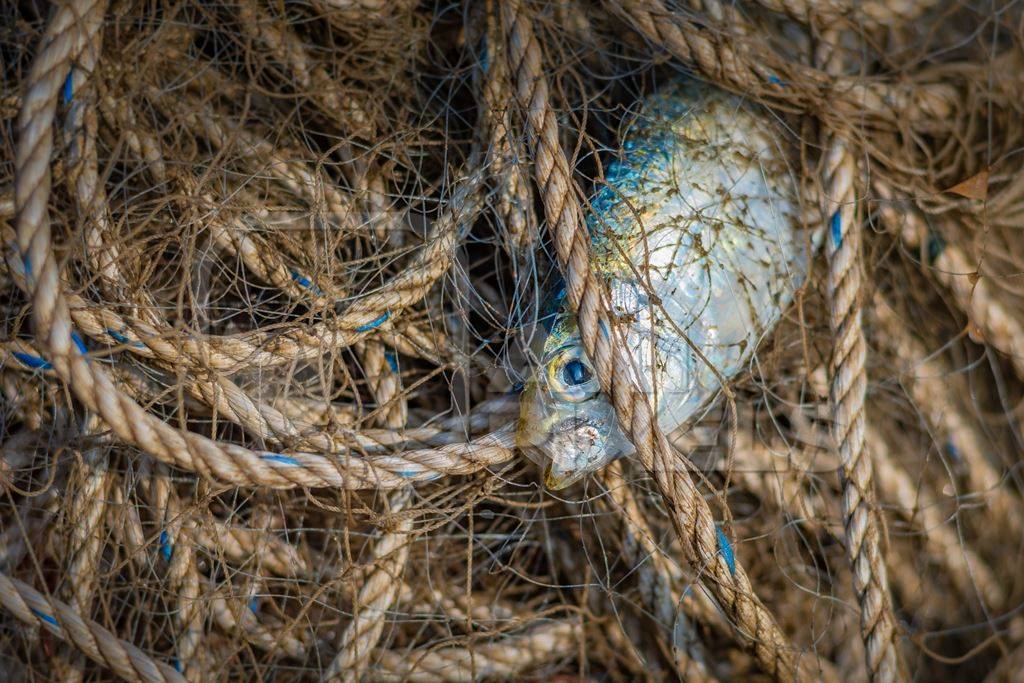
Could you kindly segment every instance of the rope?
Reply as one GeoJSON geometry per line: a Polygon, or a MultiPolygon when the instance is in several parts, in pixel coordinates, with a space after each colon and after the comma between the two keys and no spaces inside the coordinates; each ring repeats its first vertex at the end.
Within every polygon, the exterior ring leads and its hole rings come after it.
{"type": "Polygon", "coordinates": [[[745,96],[768,102],[777,108],[817,115],[830,129],[849,131],[848,121],[871,119],[875,124],[896,127],[909,121],[948,119],[959,101],[956,89],[945,83],[916,83],[912,88],[882,79],[864,79],[833,75],[793,60],[781,59],[773,48],[744,33],[745,21],[733,5],[712,0],[697,0],[689,4],[694,12],[705,11],[699,20],[668,9],[662,0],[605,0],[606,5],[655,46],[696,69],[709,79],[745,96]]]}
{"type": "MultiPolygon", "coordinates": [[[[338,652],[324,674],[324,680],[332,682],[361,680],[366,665],[382,635],[386,624],[387,611],[393,606],[401,591],[402,577],[409,554],[413,517],[403,516],[394,529],[382,535],[374,546],[371,560],[372,568],[368,571],[354,603],[352,620],[342,634],[338,652]]],[[[411,490],[403,489],[393,494],[389,506],[392,513],[397,513],[407,506],[411,498],[411,490]]]]}
{"type": "MultiPolygon", "coordinates": [[[[973,16],[971,7],[932,8],[933,0],[755,0],[754,6],[714,0],[631,0],[431,6],[404,0],[318,0],[278,7],[242,0],[237,13],[187,2],[155,17],[92,0],[58,0],[48,18],[15,6],[8,91],[0,94],[2,123],[20,114],[0,201],[0,235],[6,243],[7,338],[0,340],[0,393],[5,399],[0,485],[9,499],[0,534],[0,598],[22,657],[10,656],[11,675],[196,681],[260,671],[339,679],[466,680],[597,672],[615,679],[741,677],[758,667],[780,680],[831,680],[888,660],[852,634],[865,611],[896,623],[880,572],[888,574],[903,617],[951,636],[913,662],[916,677],[936,677],[974,656],[972,667],[1007,669],[1024,620],[1001,612],[1016,603],[1012,543],[1020,540],[1016,415],[1024,344],[1015,235],[1024,193],[1013,172],[1021,135],[1009,53],[999,39],[938,22],[973,16]],[[843,210],[861,196],[836,187],[862,167],[882,189],[881,222],[923,258],[913,264],[888,236],[856,235],[882,275],[901,265],[932,272],[940,288],[893,297],[963,308],[911,331],[871,299],[886,376],[871,379],[881,406],[862,419],[861,452],[873,470],[864,498],[833,444],[829,376],[864,404],[864,334],[830,364],[823,266],[736,385],[741,416],[716,425],[714,412],[671,443],[661,434],[594,271],[576,176],[602,158],[635,94],[646,91],[680,69],[766,104],[798,136],[846,147],[832,178],[808,173],[805,200],[825,184],[843,210]],[[654,484],[607,470],[610,491],[579,486],[556,498],[538,489],[534,470],[513,451],[518,371],[551,256],[556,255],[600,379],[654,484]],[[840,487],[865,506],[879,564],[851,610],[835,580],[860,510],[840,511],[840,487]],[[865,56],[861,71],[838,73],[807,57],[829,30],[847,31],[842,46],[865,56]],[[988,623],[992,637],[961,654],[966,624],[988,623]],[[964,316],[971,337],[1008,356],[1004,363],[956,335],[964,316]],[[46,589],[34,604],[12,587],[14,577],[46,589]],[[725,486],[716,524],[706,477],[725,486]],[[77,645],[54,650],[46,629],[77,645]],[[1010,651],[985,650],[1006,636],[1010,651]]],[[[841,209],[824,232],[863,230],[841,209]]],[[[829,297],[861,303],[840,281],[829,297]]]]}
{"type": "MultiPolygon", "coordinates": [[[[84,478],[75,491],[73,508],[79,515],[71,531],[68,547],[72,559],[68,568],[68,593],[72,604],[80,614],[89,616],[98,582],[99,565],[104,544],[102,533],[102,524],[106,515],[106,505],[110,483],[110,477],[106,462],[107,453],[99,448],[83,454],[82,466],[74,468],[84,478]]],[[[58,669],[68,665],[62,673],[62,680],[73,682],[82,680],[84,673],[84,660],[80,655],[59,659],[58,669]]]]}
{"type": "Polygon", "coordinates": [[[307,657],[309,646],[302,637],[297,637],[293,632],[294,628],[284,628],[268,626],[260,621],[249,607],[248,599],[241,600],[236,596],[225,596],[224,592],[211,584],[207,588],[205,592],[214,621],[226,633],[239,636],[254,647],[266,652],[275,657],[285,656],[302,661],[307,657]]]}
{"type": "Polygon", "coordinates": [[[383,345],[375,341],[368,341],[356,348],[361,356],[364,370],[369,386],[377,404],[377,422],[386,427],[397,429],[404,427],[408,418],[408,404],[402,391],[401,376],[398,371],[397,360],[385,350],[383,345]]]}
{"type": "Polygon", "coordinates": [[[843,510],[847,552],[851,563],[854,588],[861,612],[861,629],[870,679],[876,681],[895,681],[907,679],[896,642],[897,628],[889,592],[886,566],[881,551],[882,538],[877,517],[871,455],[865,447],[866,349],[861,310],[861,230],[857,219],[854,189],[855,159],[842,142],[834,139],[825,159],[824,181],[828,204],[824,215],[829,216],[828,271],[829,318],[834,340],[830,365],[834,440],[840,456],[843,510]]]}
{"type": "MultiPolygon", "coordinates": [[[[109,485],[105,452],[89,451],[83,455],[83,464],[74,471],[85,479],[76,493],[76,503],[72,508],[80,511],[80,516],[72,531],[69,547],[73,557],[67,571],[71,589],[67,596],[81,614],[89,616],[92,606],[92,597],[97,584],[98,565],[103,546],[100,527],[105,511],[106,492],[109,485]]],[[[95,114],[86,102],[95,98],[94,93],[81,87],[87,75],[95,70],[102,44],[102,31],[97,31],[80,56],[78,64],[68,75],[74,99],[64,126],[68,132],[69,160],[66,180],[78,204],[79,213],[87,215],[87,225],[100,217],[91,215],[95,206],[90,200],[82,201],[83,195],[95,192],[97,167],[95,154],[96,126],[95,114]]],[[[85,660],[81,653],[70,653],[70,657],[56,659],[55,664],[57,676],[68,683],[77,683],[83,679],[85,660]]],[[[90,254],[97,263],[97,272],[106,277],[110,257],[102,245],[90,240],[91,231],[86,236],[90,254]]]]}
{"type": "Polygon", "coordinates": [[[203,601],[200,591],[200,578],[194,550],[190,542],[195,526],[189,513],[185,510],[173,486],[166,466],[159,464],[154,467],[146,468],[149,485],[150,504],[155,513],[160,534],[159,540],[160,552],[166,565],[166,580],[170,594],[176,599],[176,619],[177,633],[175,638],[176,668],[184,673],[187,679],[192,682],[204,679],[205,648],[202,641],[203,601]]]}
{"type": "MultiPolygon", "coordinates": [[[[486,466],[510,457],[511,440],[497,434],[474,443],[449,446],[433,451],[413,451],[404,458],[390,455],[376,462],[346,458],[347,462],[308,453],[262,455],[233,444],[221,444],[192,432],[182,432],[152,416],[116,388],[102,366],[84,357],[60,283],[58,263],[53,253],[46,211],[51,185],[48,164],[53,142],[50,126],[63,82],[62,69],[82,48],[77,32],[68,29],[79,16],[92,22],[85,27],[95,34],[102,22],[102,4],[81,0],[59,7],[47,31],[48,38],[34,62],[28,78],[29,88],[20,114],[16,166],[15,201],[18,240],[34,302],[33,313],[38,339],[55,371],[89,409],[100,415],[119,437],[166,463],[237,485],[261,485],[282,488],[297,486],[394,488],[413,480],[436,476],[425,468],[439,466],[465,474],[467,460],[486,466]],[[388,465],[398,468],[399,475],[387,469],[388,465]]],[[[454,246],[455,231],[443,231],[423,253],[422,267],[407,270],[392,282],[393,286],[351,306],[361,312],[350,317],[365,326],[374,322],[366,316],[408,304],[408,295],[432,284],[444,269],[427,264],[446,263],[440,256],[454,246]]],[[[316,349],[338,345],[336,340],[317,340],[316,349]]],[[[177,356],[176,344],[165,342],[166,350],[177,356]]]]}
{"type": "Polygon", "coordinates": [[[672,631],[672,652],[667,653],[674,665],[680,680],[696,683],[718,681],[707,665],[709,658],[699,637],[688,619],[686,603],[696,602],[692,597],[683,597],[679,591],[675,590],[671,562],[654,538],[636,498],[627,481],[622,477],[622,461],[615,461],[602,470],[602,478],[610,495],[597,499],[616,514],[620,524],[620,542],[625,559],[631,571],[635,568],[638,583],[645,604],[662,627],[672,631]]]}
{"type": "Polygon", "coordinates": [[[260,570],[279,577],[290,578],[312,578],[317,572],[310,565],[307,557],[300,553],[298,549],[276,535],[260,528],[249,528],[230,525],[218,520],[204,520],[203,524],[196,524],[190,531],[194,535],[192,541],[203,547],[223,560],[229,561],[239,566],[245,566],[252,562],[257,562],[260,570]]]}
{"type": "MultiPolygon", "coordinates": [[[[1012,309],[1003,304],[992,290],[985,277],[979,274],[976,261],[968,256],[962,248],[954,244],[945,244],[935,257],[928,272],[953,293],[955,300],[970,322],[982,331],[984,339],[1009,359],[1018,377],[1024,379],[1024,325],[1012,309]]],[[[929,244],[931,232],[920,214],[915,210],[897,211],[895,202],[902,197],[884,182],[879,181],[872,184],[879,201],[879,217],[887,229],[897,234],[908,246],[915,247],[929,244]]]]}
{"type": "Polygon", "coordinates": [[[827,27],[845,19],[854,26],[862,24],[867,28],[874,30],[888,26],[908,23],[938,4],[938,0],[887,0],[883,1],[871,0],[757,0],[758,4],[773,11],[781,13],[800,22],[827,27]]]}
{"type": "Polygon", "coordinates": [[[488,156],[491,177],[495,179],[498,191],[497,210],[508,232],[506,249],[511,255],[527,254],[538,231],[528,167],[523,163],[526,156],[519,139],[515,136],[512,116],[514,96],[504,37],[500,30],[495,2],[489,1],[485,6],[483,39],[484,58],[479,79],[480,104],[489,137],[488,156]]]}
{"type": "Polygon", "coordinates": [[[156,661],[131,644],[119,639],[97,623],[83,618],[67,604],[44,596],[23,582],[0,573],[0,604],[15,617],[28,624],[40,626],[50,633],[78,649],[93,661],[110,669],[124,680],[151,683],[185,683],[185,678],[167,664],[156,661]]]}
{"type": "Polygon", "coordinates": [[[1005,485],[1002,475],[987,456],[992,448],[953,400],[948,381],[955,372],[942,359],[934,357],[911,331],[898,321],[891,304],[877,293],[872,307],[873,317],[885,334],[879,336],[899,359],[915,359],[910,367],[901,368],[900,379],[908,395],[927,420],[946,434],[948,441],[967,464],[967,496],[982,496],[993,518],[990,531],[1001,537],[1024,538],[1024,522],[1018,512],[1020,501],[1005,485]]]}
{"type": "Polygon", "coordinates": [[[581,217],[573,181],[559,140],[557,119],[550,106],[547,82],[543,72],[541,48],[534,35],[530,19],[519,1],[502,3],[502,18],[516,85],[516,95],[526,117],[529,140],[548,225],[565,280],[568,299],[576,311],[583,345],[606,394],[611,398],[620,426],[637,449],[637,454],[663,496],[686,555],[736,627],[742,646],[753,654],[766,673],[781,681],[803,680],[810,677],[770,613],[754,593],[741,564],[731,565],[719,551],[718,534],[711,511],[659,428],[647,396],[637,388],[629,370],[634,366],[624,354],[623,345],[598,330],[613,330],[598,282],[589,265],[589,237],[581,217]]]}
{"type": "Polygon", "coordinates": [[[427,683],[464,681],[468,682],[483,679],[510,679],[544,663],[564,657],[572,652],[576,642],[581,637],[579,625],[568,620],[536,626],[522,635],[508,637],[488,643],[475,643],[470,647],[455,646],[423,651],[404,652],[391,650],[380,652],[377,658],[379,670],[375,671],[375,679],[385,681],[407,681],[411,683],[427,683]]]}

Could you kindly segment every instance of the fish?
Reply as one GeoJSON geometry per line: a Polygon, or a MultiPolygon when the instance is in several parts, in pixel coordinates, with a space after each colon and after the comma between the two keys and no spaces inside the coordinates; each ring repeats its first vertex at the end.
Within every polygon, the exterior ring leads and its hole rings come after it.
{"type": "MultiPolygon", "coordinates": [[[[712,86],[694,80],[672,82],[649,95],[625,129],[621,147],[589,201],[586,222],[591,241],[591,267],[608,296],[613,323],[622,331],[634,377],[652,399],[659,425],[666,434],[694,421],[722,393],[723,387],[749,364],[758,346],[777,323],[807,277],[817,240],[805,228],[794,159],[794,145],[780,122],[765,109],[712,86]]],[[[601,390],[596,374],[583,348],[576,318],[562,290],[552,297],[547,335],[539,334],[536,365],[522,391],[516,434],[517,447],[544,466],[546,487],[560,490],[635,450],[619,426],[613,405],[601,390]]]]}

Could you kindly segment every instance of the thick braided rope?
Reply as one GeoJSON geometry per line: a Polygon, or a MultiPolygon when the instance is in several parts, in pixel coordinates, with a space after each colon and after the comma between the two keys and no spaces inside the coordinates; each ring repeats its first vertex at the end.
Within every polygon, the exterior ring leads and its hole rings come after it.
{"type": "MultiPolygon", "coordinates": [[[[106,515],[106,504],[110,482],[110,477],[106,460],[108,454],[101,449],[93,449],[83,454],[83,467],[77,468],[83,476],[83,480],[76,490],[70,509],[75,515],[68,545],[73,555],[68,571],[70,602],[80,614],[88,616],[91,612],[94,593],[98,582],[99,564],[104,543],[102,535],[103,525],[106,515]]],[[[83,656],[79,653],[68,660],[57,660],[69,665],[61,679],[72,683],[83,680],[83,656]]]]}
{"type": "MultiPolygon", "coordinates": [[[[212,391],[196,380],[184,387],[188,395],[199,398],[203,403],[190,404],[189,409],[198,415],[212,415],[211,407],[221,416],[227,417],[258,437],[276,443],[287,442],[291,448],[309,446],[339,453],[351,449],[361,454],[378,453],[396,447],[442,446],[464,442],[465,430],[447,430],[437,426],[408,428],[366,428],[355,430],[350,427],[356,420],[357,407],[307,399],[277,397],[272,406],[257,402],[238,387],[223,378],[217,378],[212,391]]],[[[37,365],[44,362],[43,354],[27,342],[20,340],[0,342],[0,357],[9,366],[25,372],[34,379],[56,376],[52,368],[37,365]]],[[[129,368],[116,366],[110,372],[119,387],[137,401],[146,403],[167,401],[166,389],[145,375],[129,368]]],[[[487,427],[486,423],[474,431],[478,432],[487,427]]]]}
{"type": "Polygon", "coordinates": [[[598,502],[612,508],[618,519],[620,527],[620,543],[628,569],[636,572],[641,595],[647,608],[661,624],[672,632],[672,646],[671,659],[681,680],[697,683],[717,680],[707,667],[707,653],[698,635],[689,621],[686,611],[697,601],[692,597],[682,597],[681,592],[674,589],[673,573],[670,561],[655,541],[634,494],[622,475],[622,461],[615,461],[603,470],[602,477],[610,495],[598,497],[598,502]]]}
{"type": "Polygon", "coordinates": [[[217,626],[228,634],[238,636],[254,647],[269,653],[274,656],[285,656],[301,661],[307,657],[309,645],[306,641],[311,640],[308,634],[300,631],[298,637],[294,625],[288,627],[278,624],[271,626],[263,623],[249,607],[247,598],[240,600],[237,595],[225,595],[225,591],[211,584],[206,589],[204,594],[209,603],[209,609],[217,626]]]}
{"type": "Polygon", "coordinates": [[[194,526],[189,513],[185,511],[171,480],[167,467],[157,463],[152,469],[149,484],[150,504],[154,510],[161,532],[161,552],[168,561],[166,580],[169,591],[174,599],[177,630],[174,645],[178,667],[190,682],[201,680],[205,658],[202,652],[202,620],[199,571],[191,542],[194,526]]]}
{"type": "MultiPolygon", "coordinates": [[[[83,355],[60,284],[59,267],[51,245],[47,206],[51,187],[49,164],[53,143],[51,126],[66,67],[83,46],[82,31],[68,30],[79,17],[91,18],[91,31],[99,31],[103,8],[99,3],[80,0],[57,9],[28,79],[29,87],[19,119],[19,139],[16,151],[15,205],[18,242],[33,295],[36,332],[49,362],[87,408],[100,415],[121,439],[138,446],[163,462],[237,485],[263,485],[282,488],[304,486],[395,488],[412,480],[435,478],[438,472],[429,470],[442,462],[455,465],[453,472],[465,473],[510,458],[511,432],[496,433],[470,444],[460,444],[371,460],[349,457],[338,460],[311,453],[260,454],[233,444],[221,444],[197,434],[180,431],[149,414],[116,387],[101,366],[83,355]],[[465,467],[470,459],[476,466],[465,467]]],[[[397,277],[415,289],[436,276],[432,271],[413,268],[397,277]]],[[[398,292],[379,292],[373,299],[387,309],[402,302],[402,292],[409,288],[399,288],[398,292]]],[[[450,237],[434,240],[445,244],[428,247],[427,263],[434,261],[430,252],[448,247],[455,234],[445,233],[450,237]]],[[[352,307],[368,309],[363,298],[352,307]]]]}
{"type": "MultiPolygon", "coordinates": [[[[372,334],[400,310],[418,302],[447,270],[451,262],[450,255],[460,225],[470,223],[482,205],[478,193],[480,174],[472,174],[453,191],[451,207],[438,221],[426,247],[418,253],[409,267],[389,282],[387,287],[359,297],[339,316],[283,333],[256,332],[224,337],[193,335],[183,338],[178,331],[154,321],[124,319],[112,312],[104,312],[97,321],[96,313],[78,305],[78,297],[70,297],[72,318],[90,335],[108,341],[113,330],[118,341],[125,343],[132,352],[145,354],[150,351],[172,362],[183,362],[229,372],[318,357],[325,346],[340,348],[372,334]]],[[[204,122],[200,128],[214,144],[223,145],[228,139],[241,138],[244,148],[260,149],[271,170],[278,170],[280,178],[289,180],[291,190],[300,195],[307,194],[314,198],[333,188],[312,177],[302,164],[287,165],[267,143],[236,127],[225,133],[220,122],[189,110],[189,115],[204,122]]],[[[350,215],[352,210],[343,205],[348,201],[340,197],[329,203],[338,214],[350,215]]],[[[89,194],[93,207],[98,206],[95,172],[89,194]]]]}
{"type": "MultiPolygon", "coordinates": [[[[106,494],[109,484],[106,453],[93,449],[83,454],[82,465],[74,468],[83,479],[70,509],[75,513],[68,549],[73,553],[68,572],[70,602],[83,617],[91,613],[93,594],[97,584],[100,555],[102,551],[101,527],[105,514],[106,494]]],[[[66,179],[77,202],[79,211],[90,225],[105,216],[93,216],[93,199],[97,169],[95,148],[97,128],[95,110],[91,105],[97,96],[92,89],[80,86],[96,68],[102,44],[102,30],[98,30],[84,47],[77,64],[68,75],[72,101],[65,124],[69,149],[66,179]],[[83,201],[82,196],[89,196],[89,200],[83,201]]],[[[83,679],[85,659],[83,654],[75,652],[55,661],[58,677],[69,683],[77,683],[83,679]]],[[[103,277],[107,276],[106,266],[117,257],[102,244],[90,239],[94,231],[86,230],[86,241],[90,257],[97,262],[97,272],[103,277]]]]}
{"type": "Polygon", "coordinates": [[[74,199],[86,245],[85,254],[89,264],[110,289],[116,286],[119,270],[117,266],[121,256],[117,243],[108,238],[111,228],[105,192],[99,180],[97,145],[98,123],[96,110],[97,96],[92,77],[98,63],[102,44],[102,30],[98,30],[80,56],[76,66],[68,74],[68,83],[65,87],[65,99],[70,98],[65,126],[68,139],[68,160],[65,180],[74,199]]]}
{"type": "MultiPolygon", "coordinates": [[[[202,357],[202,362],[195,366],[201,375],[211,368],[226,372],[264,368],[298,360],[308,360],[322,353],[322,348],[315,345],[269,348],[260,346],[272,338],[260,332],[223,337],[194,335],[181,339],[180,331],[167,327],[157,327],[123,317],[115,311],[85,299],[72,292],[65,292],[64,297],[68,305],[72,322],[90,337],[107,344],[114,340],[135,354],[148,358],[169,357],[177,365],[194,363],[193,357],[202,357]],[[244,360],[246,353],[251,354],[248,361],[244,360]]],[[[454,352],[443,332],[437,329],[423,330],[418,324],[406,321],[393,321],[390,317],[372,329],[364,329],[346,337],[340,346],[346,346],[365,338],[384,338],[403,355],[440,365],[438,351],[443,349],[454,352]]],[[[13,254],[8,254],[7,262],[13,282],[24,291],[31,292],[22,260],[13,254]]],[[[15,214],[13,196],[0,193],[0,219],[15,214]]],[[[5,224],[0,224],[4,243],[16,242],[15,233],[5,224]]],[[[310,327],[313,334],[328,334],[322,323],[315,323],[310,327]]],[[[265,266],[259,266],[254,273],[260,278],[265,266]]],[[[210,230],[218,235],[216,222],[210,230]]],[[[442,221],[449,217],[447,213],[442,216],[442,221]]]]}
{"type": "MultiPolygon", "coordinates": [[[[68,177],[80,216],[84,222],[88,256],[93,269],[101,275],[111,295],[129,300],[120,258],[112,232],[105,191],[99,179],[96,146],[97,126],[96,113],[91,92],[86,92],[84,75],[93,71],[98,60],[98,44],[92,44],[83,53],[82,68],[72,71],[72,101],[68,118],[72,133],[68,177]]],[[[279,445],[286,444],[330,452],[340,451],[345,447],[319,430],[312,433],[302,429],[275,409],[257,402],[227,379],[217,376],[210,380],[198,379],[185,385],[189,392],[258,438],[263,438],[279,445]]],[[[158,314],[159,308],[154,300],[143,293],[136,293],[132,302],[148,324],[169,327],[169,323],[158,314]]],[[[161,358],[173,368],[181,358],[176,356],[161,358]]],[[[102,32],[96,32],[97,43],[102,32]]]]}
{"type": "Polygon", "coordinates": [[[965,600],[981,599],[986,606],[998,608],[1005,604],[1006,592],[1003,585],[987,562],[973,550],[963,545],[947,517],[928,491],[919,486],[905,470],[895,466],[884,437],[878,430],[869,426],[866,433],[866,440],[874,457],[881,496],[891,505],[895,505],[901,515],[921,529],[924,547],[944,569],[943,573],[965,600]]]}
{"type": "Polygon", "coordinates": [[[831,217],[827,245],[829,268],[828,278],[829,316],[833,337],[830,395],[832,404],[834,440],[840,456],[844,521],[847,551],[851,564],[854,588],[861,611],[861,627],[870,679],[876,681],[894,681],[907,679],[898,649],[896,621],[889,592],[886,567],[881,550],[882,539],[876,508],[871,455],[865,447],[866,345],[862,321],[861,231],[857,220],[854,187],[856,167],[854,157],[838,139],[833,139],[825,160],[824,179],[827,205],[824,215],[831,217]]]}
{"type": "MultiPolygon", "coordinates": [[[[69,546],[74,554],[68,570],[70,600],[80,614],[86,617],[91,613],[93,596],[98,580],[99,562],[103,548],[102,527],[106,514],[106,504],[110,481],[106,452],[102,449],[92,449],[83,454],[82,467],[74,467],[83,478],[70,509],[75,514],[69,546]]],[[[83,48],[77,65],[67,76],[71,99],[65,128],[68,133],[69,152],[66,179],[78,206],[79,213],[90,227],[107,216],[97,209],[97,200],[105,201],[105,197],[96,197],[97,177],[96,141],[97,125],[94,105],[97,96],[93,88],[83,87],[96,67],[101,49],[103,31],[97,29],[83,48]]],[[[89,255],[97,264],[96,270],[104,277],[109,277],[107,266],[116,260],[116,249],[90,238],[96,231],[87,228],[86,239],[89,255]]],[[[84,674],[84,654],[72,653],[68,668],[60,672],[66,659],[58,659],[58,676],[69,683],[81,681],[84,674]]]]}
{"type": "Polygon", "coordinates": [[[168,665],[154,660],[133,645],[121,640],[97,623],[82,617],[66,603],[47,598],[23,582],[0,573],[0,604],[10,613],[25,623],[39,626],[83,652],[88,658],[110,669],[124,680],[151,683],[185,683],[185,678],[168,665]]]}
{"type": "MultiPolygon", "coordinates": [[[[952,291],[957,304],[975,326],[981,330],[985,341],[1007,356],[1019,378],[1024,379],[1024,316],[1005,305],[992,291],[984,276],[979,276],[976,260],[971,258],[957,244],[944,244],[927,271],[952,291]]],[[[873,184],[874,191],[882,201],[879,205],[879,215],[886,229],[898,234],[908,246],[928,245],[931,232],[921,215],[915,210],[897,210],[896,200],[903,199],[891,187],[879,180],[873,184]]]]}
{"type": "Polygon", "coordinates": [[[495,178],[498,190],[497,209],[508,232],[507,252],[514,255],[525,252],[537,235],[537,223],[528,172],[520,142],[512,133],[511,110],[513,99],[507,52],[499,26],[494,2],[487,2],[485,9],[484,24],[485,58],[479,86],[481,108],[489,135],[488,160],[491,175],[495,178]]]}
{"type": "Polygon", "coordinates": [[[589,265],[589,237],[583,222],[568,163],[559,142],[558,127],[554,111],[549,107],[547,82],[542,69],[541,49],[533,32],[531,21],[519,2],[502,3],[502,17],[519,103],[525,111],[537,182],[541,190],[548,225],[567,286],[567,296],[577,312],[583,345],[606,394],[612,399],[620,425],[635,446],[638,456],[664,497],[686,555],[737,628],[742,645],[752,652],[767,673],[785,681],[805,678],[797,656],[773,618],[754,593],[744,570],[739,564],[731,565],[719,551],[718,533],[709,507],[694,485],[685,467],[658,428],[648,396],[636,387],[630,369],[634,366],[623,353],[623,344],[612,342],[607,308],[601,300],[600,287],[589,265]]]}
{"type": "Polygon", "coordinates": [[[432,683],[460,681],[470,682],[485,679],[508,680],[546,663],[572,656],[582,633],[578,623],[571,621],[557,621],[536,626],[526,633],[483,643],[477,642],[469,646],[454,646],[425,651],[388,650],[380,652],[376,658],[374,680],[416,683],[432,683]]]}
{"type": "MultiPolygon", "coordinates": [[[[945,83],[916,83],[911,86],[879,79],[862,79],[831,75],[801,63],[781,59],[769,45],[759,42],[746,45],[730,39],[743,24],[741,15],[728,3],[720,3],[715,0],[700,0],[691,4],[693,10],[702,10],[708,15],[692,20],[669,9],[662,0],[605,0],[605,4],[654,45],[666,50],[676,58],[694,67],[711,80],[744,95],[767,101],[780,108],[813,113],[836,125],[851,119],[876,118],[894,125],[922,119],[940,121],[948,118],[959,102],[956,89],[945,83]],[[728,16],[728,23],[722,23],[712,17],[728,16]]],[[[744,37],[744,43],[754,40],[751,34],[744,37]]]]}
{"type": "Polygon", "coordinates": [[[901,382],[916,406],[930,423],[945,433],[948,440],[967,464],[967,496],[982,498],[995,523],[990,531],[1004,538],[1024,538],[1024,521],[1019,513],[1020,501],[1003,481],[1002,475],[989,458],[983,436],[954,402],[947,380],[953,373],[953,369],[942,359],[931,355],[920,340],[897,319],[891,304],[877,293],[872,308],[873,318],[886,332],[878,337],[887,344],[898,359],[913,359],[909,367],[901,369],[901,382]]]}
{"type": "Polygon", "coordinates": [[[219,520],[204,520],[202,524],[197,524],[189,530],[194,536],[193,541],[210,551],[213,555],[238,565],[256,564],[260,571],[287,578],[313,577],[315,573],[304,555],[299,553],[296,547],[264,529],[233,526],[219,520]]]}
{"type": "MultiPolygon", "coordinates": [[[[501,399],[492,405],[483,404],[469,416],[447,420],[437,426],[403,430],[379,429],[365,429],[355,432],[354,449],[377,454],[353,462],[380,469],[380,473],[394,473],[374,482],[347,479],[349,488],[398,488],[410,481],[435,479],[444,474],[467,474],[512,459],[513,432],[510,424],[467,443],[463,441],[466,431],[481,431],[495,422],[506,422],[514,417],[506,411],[501,415],[504,406],[501,399]],[[436,447],[410,450],[394,455],[380,454],[381,447],[425,444],[436,447]]],[[[16,340],[0,344],[0,357],[4,362],[37,378],[41,376],[55,376],[55,370],[30,367],[18,359],[18,355],[42,360],[42,354],[30,344],[16,340]]],[[[161,390],[144,384],[145,379],[115,369],[114,375],[121,386],[137,400],[148,401],[158,398],[161,390]]],[[[289,409],[305,411],[297,417],[309,416],[322,405],[315,406],[293,405],[289,409]]],[[[291,457],[283,454],[268,454],[263,457],[291,457]]]]}
{"type": "Polygon", "coordinates": [[[924,13],[937,4],[937,0],[755,0],[763,7],[786,15],[800,22],[825,26],[833,25],[837,21],[845,18],[855,26],[862,24],[871,29],[909,22],[924,13]]]}
{"type": "Polygon", "coordinates": [[[402,392],[402,383],[396,360],[389,358],[384,346],[380,342],[369,340],[356,349],[361,355],[364,374],[378,407],[376,421],[384,427],[399,429],[405,426],[408,418],[408,403],[402,392]]]}
{"type": "MultiPolygon", "coordinates": [[[[343,681],[348,682],[360,680],[367,662],[383,633],[386,622],[386,614],[400,595],[402,584],[402,577],[409,554],[413,524],[413,517],[403,516],[394,529],[384,533],[374,546],[371,559],[372,567],[366,576],[355,600],[352,620],[346,627],[339,644],[339,650],[323,676],[323,680],[335,683],[343,681]]],[[[392,497],[390,507],[392,512],[400,512],[411,500],[411,492],[407,489],[396,492],[392,497]]]]}

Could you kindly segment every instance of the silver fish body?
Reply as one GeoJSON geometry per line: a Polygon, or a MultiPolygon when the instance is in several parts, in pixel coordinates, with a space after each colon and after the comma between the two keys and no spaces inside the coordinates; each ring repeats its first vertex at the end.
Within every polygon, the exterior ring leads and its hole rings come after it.
{"type": "MultiPolygon", "coordinates": [[[[767,112],[710,86],[692,82],[672,84],[651,95],[625,135],[621,157],[608,166],[605,184],[593,195],[587,220],[592,242],[592,266],[609,291],[613,316],[622,327],[636,378],[654,399],[660,427],[668,433],[697,416],[721,391],[721,382],[737,375],[750,360],[759,342],[775,324],[806,276],[812,246],[803,231],[795,177],[782,129],[767,112]]],[[[527,452],[541,454],[547,463],[547,486],[560,489],[634,449],[621,431],[582,348],[574,314],[563,300],[544,344],[539,366],[524,389],[516,443],[527,452]]]]}

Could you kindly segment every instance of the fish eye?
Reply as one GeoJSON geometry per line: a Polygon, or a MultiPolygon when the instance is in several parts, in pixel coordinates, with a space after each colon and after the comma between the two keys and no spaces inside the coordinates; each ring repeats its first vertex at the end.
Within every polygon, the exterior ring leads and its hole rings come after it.
{"type": "Polygon", "coordinates": [[[576,403],[586,400],[597,394],[600,389],[593,371],[591,367],[581,355],[581,350],[577,347],[568,346],[564,348],[548,361],[546,371],[548,379],[547,384],[552,396],[558,400],[576,403]]]}
{"type": "Polygon", "coordinates": [[[564,365],[562,371],[562,380],[565,385],[570,386],[576,386],[584,384],[590,380],[592,376],[590,369],[580,360],[577,358],[571,360],[564,365]]]}

